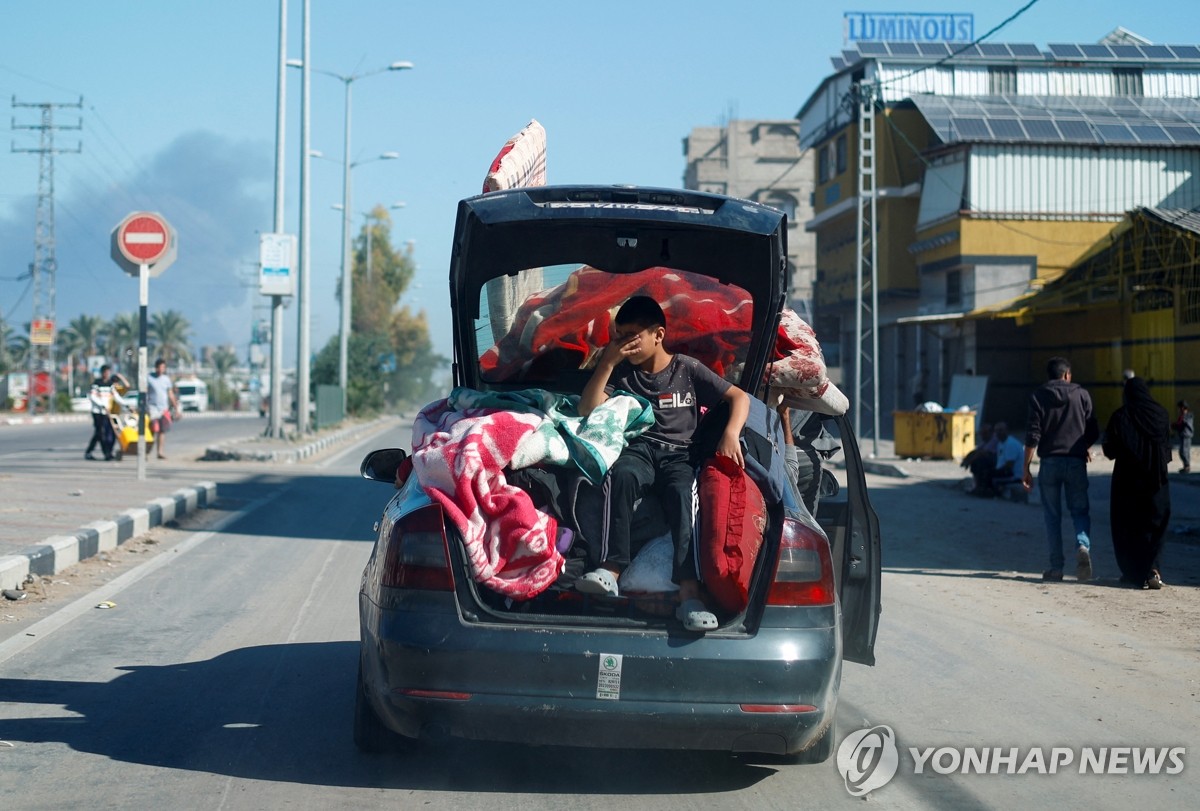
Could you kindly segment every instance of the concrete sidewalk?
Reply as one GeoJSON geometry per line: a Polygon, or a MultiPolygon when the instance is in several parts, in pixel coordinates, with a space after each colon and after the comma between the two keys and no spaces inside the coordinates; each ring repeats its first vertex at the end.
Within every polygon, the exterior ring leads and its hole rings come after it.
{"type": "Polygon", "coordinates": [[[331,429],[301,438],[279,439],[251,436],[208,447],[179,448],[178,460],[148,463],[146,481],[136,480],[136,459],[111,464],[79,462],[77,449],[40,453],[24,462],[20,474],[0,474],[0,589],[14,589],[30,575],[50,575],[195,510],[211,506],[216,502],[220,483],[233,481],[280,464],[310,459],[329,448],[401,426],[403,416],[391,416],[331,429]],[[254,461],[260,464],[213,464],[205,459],[254,461]]]}

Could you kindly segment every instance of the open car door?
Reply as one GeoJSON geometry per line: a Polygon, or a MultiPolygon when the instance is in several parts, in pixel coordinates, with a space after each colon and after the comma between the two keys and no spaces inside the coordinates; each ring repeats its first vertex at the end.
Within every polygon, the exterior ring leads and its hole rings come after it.
{"type": "Polygon", "coordinates": [[[881,541],[878,517],[869,501],[860,452],[849,418],[843,416],[823,418],[826,429],[839,437],[844,460],[847,483],[835,498],[821,498],[818,504],[817,519],[828,535],[832,545],[832,556],[837,572],[836,582],[843,613],[843,655],[846,660],[868,665],[875,664],[874,646],[881,609],[881,541]]]}

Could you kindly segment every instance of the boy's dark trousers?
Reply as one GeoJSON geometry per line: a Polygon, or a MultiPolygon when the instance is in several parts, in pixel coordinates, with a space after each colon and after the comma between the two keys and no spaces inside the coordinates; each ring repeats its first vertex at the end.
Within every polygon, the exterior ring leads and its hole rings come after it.
{"type": "Polygon", "coordinates": [[[649,490],[658,495],[672,533],[675,548],[672,579],[676,584],[682,579],[696,579],[696,564],[692,541],[694,472],[686,448],[675,448],[640,437],[633,440],[622,452],[610,472],[610,518],[606,565],[623,571],[630,563],[630,535],[635,500],[649,490]]]}

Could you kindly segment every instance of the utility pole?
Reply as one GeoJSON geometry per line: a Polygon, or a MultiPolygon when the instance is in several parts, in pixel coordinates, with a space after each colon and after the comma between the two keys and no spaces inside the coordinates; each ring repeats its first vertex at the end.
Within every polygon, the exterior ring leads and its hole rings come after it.
{"type": "MultiPolygon", "coordinates": [[[[275,161],[273,229],[276,234],[283,234],[285,226],[285,201],[284,186],[285,162],[286,94],[287,46],[287,0],[280,0],[277,67],[276,152],[275,161]]],[[[283,346],[283,297],[274,294],[271,298],[271,326],[269,384],[269,401],[270,405],[267,435],[272,438],[283,438],[282,370],[283,346]]],[[[291,269],[295,269],[294,257],[291,269]]]]}
{"type": "Polygon", "coordinates": [[[39,175],[35,233],[35,257],[31,268],[33,297],[30,342],[27,367],[29,374],[27,410],[31,415],[36,409],[36,399],[33,395],[36,373],[46,371],[50,372],[51,388],[48,400],[48,412],[56,411],[55,396],[57,392],[56,347],[57,332],[56,315],[56,268],[54,202],[54,155],[58,153],[81,153],[81,143],[73,149],[55,148],[54,135],[56,130],[82,130],[82,121],[72,125],[54,124],[55,108],[82,108],[82,96],[77,103],[22,103],[13,96],[12,108],[38,108],[41,112],[41,124],[19,125],[13,116],[12,129],[36,130],[40,132],[39,146],[35,148],[19,148],[13,143],[12,152],[39,153],[39,175]],[[50,322],[49,335],[39,332],[35,343],[35,326],[39,322],[50,322]]]}
{"type": "Polygon", "coordinates": [[[874,86],[861,81],[856,85],[854,97],[857,106],[858,138],[856,276],[854,431],[859,438],[863,438],[861,413],[864,401],[870,396],[872,457],[877,457],[880,428],[878,369],[878,324],[877,197],[874,86]]]}
{"type": "Polygon", "coordinates": [[[301,195],[300,206],[300,259],[299,263],[297,381],[297,431],[302,436],[310,431],[309,407],[311,350],[310,344],[311,301],[310,296],[312,271],[311,262],[311,234],[310,221],[311,179],[310,175],[311,157],[310,125],[311,121],[311,0],[303,0],[302,27],[301,167],[300,172],[301,195]]]}

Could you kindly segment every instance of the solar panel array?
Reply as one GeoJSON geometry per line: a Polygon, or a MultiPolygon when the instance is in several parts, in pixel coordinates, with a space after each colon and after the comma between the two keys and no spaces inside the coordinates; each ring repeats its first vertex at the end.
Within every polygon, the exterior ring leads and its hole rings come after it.
{"type": "Polygon", "coordinates": [[[954,97],[919,94],[910,98],[944,143],[964,142],[1057,143],[1100,145],[1200,146],[1200,100],[1187,98],[1023,96],[954,97]]]}
{"type": "Polygon", "coordinates": [[[1200,61],[1200,45],[1104,44],[1050,44],[1046,53],[1036,45],[1027,43],[984,43],[969,45],[959,53],[962,43],[930,42],[886,42],[862,41],[843,51],[841,55],[832,57],[834,69],[841,70],[867,58],[897,58],[922,61],[944,59],[954,53],[954,59],[1020,60],[1085,62],[1089,61],[1118,62],[1122,61],[1167,63],[1200,61]]]}

